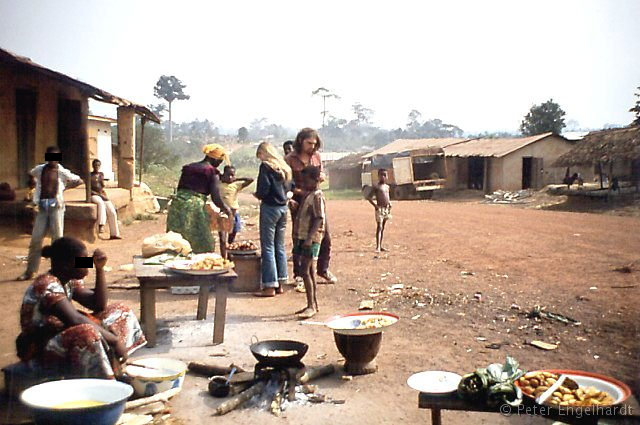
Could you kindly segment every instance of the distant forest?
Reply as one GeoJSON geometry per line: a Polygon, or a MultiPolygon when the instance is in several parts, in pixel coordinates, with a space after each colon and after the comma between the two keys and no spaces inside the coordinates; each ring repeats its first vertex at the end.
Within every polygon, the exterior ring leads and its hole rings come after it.
{"type": "MultiPolygon", "coordinates": [[[[293,139],[299,129],[288,128],[278,124],[269,122],[266,118],[256,119],[246,126],[240,128],[232,134],[224,134],[216,124],[209,120],[196,120],[189,122],[173,123],[173,142],[169,144],[168,131],[168,122],[163,118],[162,124],[146,123],[144,133],[144,160],[145,168],[153,164],[157,164],[172,167],[200,157],[202,146],[209,143],[220,143],[224,145],[246,145],[251,146],[258,141],[267,140],[278,146],[287,140],[293,139]]],[[[318,129],[324,144],[324,151],[354,152],[372,150],[385,145],[398,138],[430,138],[463,137],[465,131],[453,124],[446,123],[439,119],[423,119],[419,111],[413,110],[408,114],[407,123],[404,128],[388,129],[380,128],[372,123],[373,111],[355,103],[353,107],[354,115],[352,119],[339,118],[334,116],[328,116],[324,127],[318,129]]],[[[511,135],[506,133],[487,134],[484,137],[503,137],[511,135]]],[[[137,140],[140,141],[140,122],[137,124],[137,140]]],[[[117,138],[117,131],[113,131],[114,138],[117,138]]]]}

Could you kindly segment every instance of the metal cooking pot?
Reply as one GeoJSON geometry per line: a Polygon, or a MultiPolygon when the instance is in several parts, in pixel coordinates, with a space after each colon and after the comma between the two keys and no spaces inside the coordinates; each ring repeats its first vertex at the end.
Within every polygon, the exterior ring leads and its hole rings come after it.
{"type": "Polygon", "coordinates": [[[271,340],[259,341],[254,335],[250,348],[253,355],[261,364],[274,367],[285,367],[292,366],[300,362],[308,350],[308,345],[301,342],[290,340],[271,340]],[[296,351],[298,354],[282,357],[270,357],[267,355],[269,351],[276,351],[274,350],[296,351]],[[256,342],[253,342],[254,338],[256,342]]]}

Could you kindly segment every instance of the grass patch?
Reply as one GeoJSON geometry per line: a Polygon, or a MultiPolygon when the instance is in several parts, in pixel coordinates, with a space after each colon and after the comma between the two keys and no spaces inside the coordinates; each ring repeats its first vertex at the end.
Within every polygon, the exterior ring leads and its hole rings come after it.
{"type": "Polygon", "coordinates": [[[330,190],[323,190],[326,200],[359,200],[364,198],[361,191],[357,189],[348,189],[334,190],[328,189],[330,190]]]}
{"type": "Polygon", "coordinates": [[[165,166],[153,164],[148,167],[143,176],[143,180],[151,189],[156,196],[168,197],[174,194],[175,188],[177,187],[180,176],[181,168],[179,167],[173,168],[169,168],[165,166]]]}

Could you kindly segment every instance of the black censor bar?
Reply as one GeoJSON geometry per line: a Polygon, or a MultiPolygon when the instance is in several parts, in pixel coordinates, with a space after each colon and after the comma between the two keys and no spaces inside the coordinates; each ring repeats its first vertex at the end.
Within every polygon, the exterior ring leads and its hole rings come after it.
{"type": "Polygon", "coordinates": [[[45,161],[56,161],[61,162],[62,160],[62,154],[58,152],[53,152],[49,153],[45,153],[45,161]]]}
{"type": "Polygon", "coordinates": [[[93,257],[75,257],[75,268],[93,268],[93,257]]]}

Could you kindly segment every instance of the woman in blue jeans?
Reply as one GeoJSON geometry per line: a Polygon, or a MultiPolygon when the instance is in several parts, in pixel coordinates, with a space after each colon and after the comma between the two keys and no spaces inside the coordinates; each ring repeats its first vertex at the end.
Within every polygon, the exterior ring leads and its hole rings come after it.
{"type": "Polygon", "coordinates": [[[255,195],[261,202],[260,211],[260,235],[262,256],[261,261],[261,291],[255,295],[265,297],[272,297],[284,291],[282,285],[288,281],[287,258],[285,247],[285,233],[287,221],[288,201],[291,195],[290,191],[292,175],[291,169],[274,147],[266,142],[259,144],[256,155],[261,162],[257,183],[257,189],[255,195]]]}

